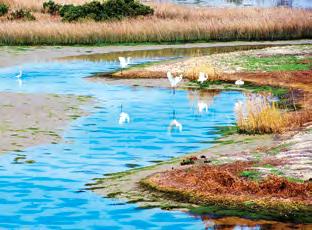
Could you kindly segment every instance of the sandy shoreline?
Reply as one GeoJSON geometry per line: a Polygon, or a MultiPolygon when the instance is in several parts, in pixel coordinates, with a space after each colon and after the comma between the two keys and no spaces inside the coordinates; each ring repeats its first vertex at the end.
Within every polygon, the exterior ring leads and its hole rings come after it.
{"type": "Polygon", "coordinates": [[[307,39],[305,40],[266,41],[260,42],[246,42],[242,41],[232,42],[199,43],[178,44],[168,45],[146,45],[124,46],[104,46],[100,47],[92,46],[45,46],[47,47],[39,46],[20,46],[22,47],[14,46],[4,46],[0,47],[0,67],[5,67],[37,62],[47,61],[53,59],[62,58],[70,56],[84,55],[89,54],[107,53],[116,52],[130,51],[149,50],[156,50],[170,48],[201,48],[235,46],[248,46],[271,45],[283,45],[306,44],[312,44],[312,40],[307,39]]]}
{"type": "Polygon", "coordinates": [[[1,99],[0,104],[0,115],[1,119],[0,124],[0,132],[1,136],[0,141],[0,153],[15,151],[19,151],[25,148],[41,144],[56,143],[60,141],[62,132],[69,122],[81,116],[86,115],[85,109],[81,108],[91,101],[91,99],[87,97],[66,95],[46,94],[31,94],[9,93],[2,93],[0,95],[1,99]]]}

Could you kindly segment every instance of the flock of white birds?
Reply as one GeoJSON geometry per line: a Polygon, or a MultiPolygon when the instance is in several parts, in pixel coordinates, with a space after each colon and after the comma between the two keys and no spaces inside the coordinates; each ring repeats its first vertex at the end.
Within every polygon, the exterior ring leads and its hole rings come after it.
{"type": "MultiPolygon", "coordinates": [[[[175,90],[182,81],[183,79],[182,73],[178,76],[173,76],[172,72],[167,72],[167,77],[169,81],[170,85],[173,90],[173,94],[175,94],[175,90]]],[[[130,123],[130,117],[128,113],[122,111],[122,105],[121,107],[121,111],[119,117],[119,125],[124,125],[122,124],[130,123]]],[[[182,124],[176,120],[174,116],[172,121],[170,123],[168,128],[170,132],[174,129],[176,128],[179,132],[181,132],[183,128],[182,124]]],[[[119,57],[119,62],[121,71],[129,66],[131,62],[131,57],[119,57]]],[[[204,102],[199,100],[198,105],[198,109],[199,113],[206,112],[208,112],[208,105],[204,102]]],[[[201,84],[202,84],[208,80],[208,76],[205,72],[200,72],[197,81],[201,84]]],[[[22,82],[23,71],[20,69],[19,73],[16,77],[19,85],[21,87],[23,83],[22,82]]],[[[244,85],[244,81],[240,79],[235,81],[235,85],[240,86],[244,85]]]]}

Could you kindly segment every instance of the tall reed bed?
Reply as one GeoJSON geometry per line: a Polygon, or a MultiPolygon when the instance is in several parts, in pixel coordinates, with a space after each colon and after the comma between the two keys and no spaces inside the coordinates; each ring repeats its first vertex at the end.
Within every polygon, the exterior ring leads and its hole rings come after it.
{"type": "Polygon", "coordinates": [[[312,10],[307,10],[282,8],[260,9],[253,8],[239,9],[199,8],[192,7],[178,6],[170,4],[151,4],[155,9],[155,13],[153,16],[117,21],[99,22],[83,21],[75,23],[68,23],[62,22],[60,18],[43,15],[35,15],[38,20],[34,22],[23,22],[0,20],[0,44],[11,45],[37,45],[44,44],[48,45],[61,44],[65,45],[80,44],[89,44],[130,43],[155,42],[178,42],[211,41],[252,40],[275,40],[308,38],[312,38],[312,10]]]}
{"type": "MultiPolygon", "coordinates": [[[[10,6],[11,8],[16,9],[25,8],[30,9],[34,11],[40,11],[42,10],[43,2],[49,1],[47,0],[0,0],[0,3],[4,3],[10,6]]],[[[54,0],[54,2],[64,4],[81,4],[87,1],[91,1],[89,0],[54,0]]]]}

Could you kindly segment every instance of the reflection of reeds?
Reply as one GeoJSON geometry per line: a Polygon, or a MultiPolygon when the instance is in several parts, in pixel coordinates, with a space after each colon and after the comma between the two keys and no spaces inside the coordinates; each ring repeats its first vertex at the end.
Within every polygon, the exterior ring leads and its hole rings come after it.
{"type": "MultiPolygon", "coordinates": [[[[9,45],[28,44],[88,44],[111,43],[140,42],[169,42],[204,41],[219,40],[223,41],[236,40],[271,40],[284,39],[307,38],[312,36],[312,12],[307,10],[282,8],[260,9],[249,8],[247,9],[238,9],[198,8],[179,6],[168,4],[151,4],[155,9],[155,15],[148,17],[105,22],[90,22],[68,23],[61,22],[60,17],[52,17],[38,13],[35,15],[38,21],[32,22],[22,22],[8,21],[2,18],[0,25],[0,43],[9,45]]],[[[23,2],[23,6],[27,4],[20,0],[19,3],[23,2]]],[[[36,7],[29,4],[29,8],[36,7]]],[[[27,2],[36,2],[28,0],[27,2]]]]}
{"type": "Polygon", "coordinates": [[[275,102],[270,102],[267,97],[258,95],[260,96],[251,96],[247,98],[245,103],[241,102],[237,102],[235,105],[235,110],[237,121],[237,125],[240,131],[246,133],[256,133],[260,134],[265,133],[281,133],[285,131],[289,130],[293,128],[297,128],[301,126],[307,122],[311,121],[312,117],[312,113],[308,110],[303,110],[288,112],[279,108],[275,102]]]}
{"type": "Polygon", "coordinates": [[[220,91],[218,90],[211,90],[201,91],[193,90],[189,90],[188,93],[188,98],[190,105],[190,107],[194,108],[194,107],[198,106],[198,103],[204,103],[207,105],[207,109],[208,108],[213,104],[215,96],[219,95],[220,91]]]}

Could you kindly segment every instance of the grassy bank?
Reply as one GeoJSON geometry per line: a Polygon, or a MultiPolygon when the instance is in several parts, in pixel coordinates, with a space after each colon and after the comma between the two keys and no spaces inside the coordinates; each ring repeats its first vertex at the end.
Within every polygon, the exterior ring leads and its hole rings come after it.
{"type": "MultiPolygon", "coordinates": [[[[151,42],[155,43],[168,42],[222,41],[245,40],[249,41],[254,40],[278,40],[312,38],[312,11],[310,10],[279,8],[263,9],[248,8],[244,9],[235,9],[199,8],[180,6],[169,4],[161,4],[149,3],[155,10],[155,15],[121,20],[117,21],[96,22],[92,21],[81,21],[74,23],[68,23],[62,22],[60,17],[42,13],[42,1],[7,1],[10,5],[12,9],[17,8],[31,8],[37,20],[33,21],[9,20],[4,16],[0,18],[0,44],[5,45],[66,45],[81,44],[88,45],[122,43],[138,43],[151,42]]],[[[80,3],[85,2],[82,0],[77,0],[73,3],[80,3]]],[[[67,3],[72,2],[68,0],[67,3]]]]}

